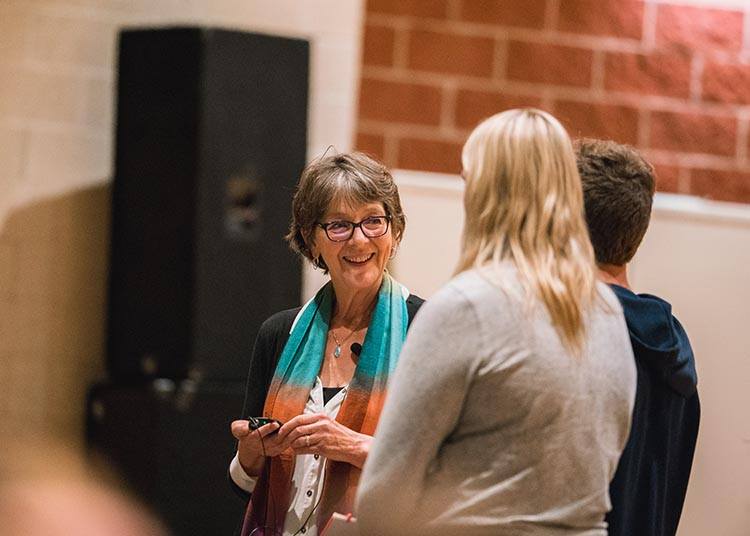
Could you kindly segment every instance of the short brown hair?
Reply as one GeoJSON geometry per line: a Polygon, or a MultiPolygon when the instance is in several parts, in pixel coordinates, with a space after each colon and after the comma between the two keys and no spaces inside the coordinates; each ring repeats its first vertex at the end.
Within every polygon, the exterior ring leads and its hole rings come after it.
{"type": "Polygon", "coordinates": [[[583,186],[586,219],[597,262],[601,264],[624,265],[633,258],[648,228],[655,188],[654,169],[634,148],[611,141],[583,139],[575,143],[577,163],[583,186]]]}
{"type": "Polygon", "coordinates": [[[402,238],[406,223],[397,187],[391,174],[385,165],[360,152],[353,152],[321,157],[309,163],[302,172],[292,203],[292,216],[289,231],[285,238],[293,250],[308,259],[316,266],[327,272],[327,267],[322,259],[314,259],[308,243],[316,226],[324,216],[333,202],[341,200],[353,206],[367,203],[378,202],[382,203],[389,218],[394,239],[398,243],[402,238]]]}

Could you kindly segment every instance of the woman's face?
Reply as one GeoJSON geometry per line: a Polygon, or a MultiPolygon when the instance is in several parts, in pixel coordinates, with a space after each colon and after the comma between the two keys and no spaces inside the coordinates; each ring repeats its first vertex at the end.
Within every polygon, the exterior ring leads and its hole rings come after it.
{"type": "MultiPolygon", "coordinates": [[[[348,240],[340,241],[331,241],[319,225],[314,232],[312,250],[314,255],[321,255],[328,268],[335,288],[340,291],[345,289],[354,290],[365,290],[375,287],[379,287],[384,270],[395,244],[390,224],[387,232],[381,236],[371,238],[364,235],[361,227],[354,228],[352,236],[348,240]]],[[[386,212],[383,203],[375,202],[352,207],[345,203],[339,202],[332,205],[319,223],[327,223],[335,221],[345,221],[357,223],[374,216],[385,216],[386,212]]]]}

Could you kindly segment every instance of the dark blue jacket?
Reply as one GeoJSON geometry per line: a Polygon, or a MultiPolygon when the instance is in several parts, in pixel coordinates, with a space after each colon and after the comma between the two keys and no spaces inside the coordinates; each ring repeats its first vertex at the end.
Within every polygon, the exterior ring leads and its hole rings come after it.
{"type": "Polygon", "coordinates": [[[623,308],[629,331],[637,368],[637,387],[631,432],[610,487],[612,509],[607,516],[610,536],[674,536],[679,522],[691,469],[699,425],[700,407],[696,388],[697,380],[693,352],[685,330],[671,312],[671,305],[658,297],[646,294],[638,294],[619,286],[611,285],[623,308]]]}

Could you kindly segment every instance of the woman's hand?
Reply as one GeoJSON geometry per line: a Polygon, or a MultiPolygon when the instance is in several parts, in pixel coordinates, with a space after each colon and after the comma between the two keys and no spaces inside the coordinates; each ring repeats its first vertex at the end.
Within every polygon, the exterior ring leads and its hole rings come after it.
{"type": "Polygon", "coordinates": [[[262,470],[264,458],[277,456],[289,447],[289,444],[283,441],[278,435],[279,424],[274,421],[255,430],[250,430],[248,420],[236,420],[231,423],[232,434],[238,441],[237,453],[240,464],[249,476],[258,476],[262,470]]]}
{"type": "Polygon", "coordinates": [[[337,422],[324,414],[304,414],[293,418],[283,425],[278,433],[279,439],[294,450],[295,454],[318,454],[332,460],[345,462],[360,468],[364,465],[373,437],[356,432],[337,422]]]}

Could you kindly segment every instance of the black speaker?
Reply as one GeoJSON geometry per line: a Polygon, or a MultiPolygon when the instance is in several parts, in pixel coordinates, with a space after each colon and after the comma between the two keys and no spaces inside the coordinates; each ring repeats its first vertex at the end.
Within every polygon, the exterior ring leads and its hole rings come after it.
{"type": "Polygon", "coordinates": [[[172,28],[124,31],[120,35],[115,177],[113,188],[111,261],[108,328],[108,371],[114,380],[131,383],[150,377],[237,380],[246,376],[247,362],[259,324],[272,313],[300,303],[301,265],[282,239],[288,227],[293,189],[305,163],[309,46],[302,40],[218,29],[172,28]]]}
{"type": "Polygon", "coordinates": [[[245,385],[239,382],[216,384],[162,379],[138,386],[96,385],[89,392],[87,419],[87,442],[89,447],[113,463],[128,484],[130,489],[162,518],[175,536],[231,535],[241,521],[245,503],[232,491],[227,474],[229,462],[234,454],[235,444],[230,432],[230,424],[242,407],[245,385]]]}

